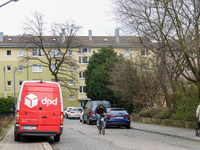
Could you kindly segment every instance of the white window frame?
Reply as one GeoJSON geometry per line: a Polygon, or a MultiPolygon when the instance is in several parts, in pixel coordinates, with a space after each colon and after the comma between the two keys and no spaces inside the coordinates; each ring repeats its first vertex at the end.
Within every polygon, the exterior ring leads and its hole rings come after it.
{"type": "Polygon", "coordinates": [[[32,67],[32,72],[37,72],[42,72],[42,65],[40,64],[33,64],[32,67]],[[34,65],[36,67],[37,65],[37,70],[35,71],[34,69],[34,65]],[[40,69],[41,67],[41,71],[40,69]]]}
{"type": "Polygon", "coordinates": [[[91,48],[79,48],[79,53],[88,54],[92,53],[91,52],[91,48]]]}
{"type": "Polygon", "coordinates": [[[23,66],[21,65],[18,66],[18,71],[24,71],[23,70],[23,66]],[[21,69],[22,70],[20,70],[20,69],[21,69]]]}
{"type": "Polygon", "coordinates": [[[142,69],[142,71],[150,71],[150,67],[149,64],[148,64],[144,65],[144,67],[142,69]]]}
{"type": "Polygon", "coordinates": [[[131,57],[133,55],[133,51],[129,49],[125,49],[124,52],[124,57],[131,57]]]}
{"type": "Polygon", "coordinates": [[[90,59],[90,57],[89,56],[85,56],[83,57],[79,57],[79,64],[84,64],[88,64],[88,63],[90,59]],[[84,58],[88,59],[87,60],[87,62],[85,63],[83,61],[84,58]]]}
{"type": "Polygon", "coordinates": [[[71,50],[67,51],[69,52],[69,56],[73,56],[73,51],[71,50]]]}
{"type": "MultiPolygon", "coordinates": [[[[55,79],[51,79],[51,82],[55,82],[55,79]]],[[[59,85],[61,82],[59,78],[58,81],[59,85]]]]}
{"type": "Polygon", "coordinates": [[[70,101],[74,101],[74,95],[70,95],[69,98],[70,101]]]}
{"type": "Polygon", "coordinates": [[[11,72],[12,70],[12,66],[11,65],[7,65],[7,67],[6,68],[8,72],[11,72]],[[10,67],[10,70],[8,70],[8,67],[10,67]]]}
{"type": "Polygon", "coordinates": [[[72,86],[74,85],[74,81],[73,80],[69,80],[69,85],[72,86]]]}
{"type": "Polygon", "coordinates": [[[141,49],[141,51],[140,52],[142,57],[145,57],[149,56],[149,50],[147,49],[141,49]]]}
{"type": "Polygon", "coordinates": [[[23,50],[18,50],[18,56],[23,56],[23,50]]]}
{"type": "Polygon", "coordinates": [[[58,49],[51,49],[50,53],[51,55],[51,57],[60,57],[60,50],[58,49]]]}
{"type": "Polygon", "coordinates": [[[12,87],[12,81],[11,80],[7,80],[7,87],[12,87]],[[8,85],[8,82],[10,82],[10,85],[8,85]]]}
{"type": "Polygon", "coordinates": [[[42,81],[42,79],[33,79],[33,81],[42,81]]]}
{"type": "Polygon", "coordinates": [[[40,49],[32,49],[32,57],[41,57],[42,55],[42,50],[40,49]],[[36,55],[34,55],[34,51],[36,51],[36,55]]]}
{"type": "Polygon", "coordinates": [[[11,56],[12,52],[11,54],[11,50],[7,50],[6,53],[7,56],[11,56]],[[10,54],[7,53],[10,52],[10,54]]]}
{"type": "Polygon", "coordinates": [[[69,65],[69,71],[73,71],[74,70],[73,65],[69,65]]]}
{"type": "Polygon", "coordinates": [[[85,94],[84,90],[85,86],[79,86],[79,94],[85,94]]]}
{"type": "Polygon", "coordinates": [[[18,85],[21,86],[22,85],[23,81],[24,80],[19,80],[18,85]],[[20,84],[21,82],[21,85],[20,84]]]}
{"type": "Polygon", "coordinates": [[[79,79],[85,79],[85,72],[83,71],[79,71],[79,79]]]}

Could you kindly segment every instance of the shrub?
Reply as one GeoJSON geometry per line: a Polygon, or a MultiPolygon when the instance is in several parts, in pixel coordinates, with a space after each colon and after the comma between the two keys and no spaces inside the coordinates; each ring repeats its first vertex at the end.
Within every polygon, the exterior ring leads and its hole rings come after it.
{"type": "Polygon", "coordinates": [[[161,111],[155,115],[154,114],[153,118],[162,119],[170,119],[173,113],[173,110],[168,108],[164,108],[162,109],[161,110],[161,111]]]}
{"type": "Polygon", "coordinates": [[[12,104],[14,104],[14,98],[0,98],[0,112],[8,113],[13,112],[15,111],[11,110],[12,104]]]}
{"type": "Polygon", "coordinates": [[[196,121],[196,111],[198,104],[198,92],[197,88],[193,87],[192,87],[188,89],[187,90],[183,96],[182,95],[180,96],[179,94],[179,99],[177,100],[175,108],[176,108],[176,114],[175,112],[172,116],[172,119],[180,120],[185,121],[196,121]]]}

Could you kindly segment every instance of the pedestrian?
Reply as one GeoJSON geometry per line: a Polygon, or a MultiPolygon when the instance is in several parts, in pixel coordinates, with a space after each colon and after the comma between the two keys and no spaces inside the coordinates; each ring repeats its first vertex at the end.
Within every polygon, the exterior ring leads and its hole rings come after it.
{"type": "Polygon", "coordinates": [[[198,105],[196,112],[196,117],[198,121],[197,120],[198,127],[196,128],[200,129],[199,126],[200,128],[200,105],[198,105]]]}

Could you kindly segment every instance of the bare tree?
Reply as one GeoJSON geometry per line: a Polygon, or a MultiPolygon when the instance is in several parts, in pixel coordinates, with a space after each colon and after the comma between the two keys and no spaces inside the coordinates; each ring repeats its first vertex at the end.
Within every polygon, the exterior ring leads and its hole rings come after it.
{"type": "MultiPolygon", "coordinates": [[[[154,43],[156,50],[143,43],[146,47],[155,53],[160,52],[172,59],[175,66],[181,76],[179,78],[183,77],[187,80],[193,83],[198,87],[199,91],[199,102],[200,100],[200,49],[199,44],[200,34],[199,30],[200,10],[200,0],[144,0],[140,1],[136,0],[113,0],[113,7],[112,11],[115,16],[116,21],[117,21],[125,28],[133,33],[137,34],[141,37],[146,36],[151,39],[154,43]]],[[[169,65],[168,63],[165,65],[169,65]]]]}
{"type": "Polygon", "coordinates": [[[53,23],[51,26],[51,30],[52,36],[45,36],[44,34],[46,30],[46,26],[47,24],[44,20],[44,16],[38,12],[34,12],[32,18],[27,18],[24,23],[24,30],[25,32],[23,41],[25,45],[33,48],[34,49],[29,49],[29,52],[27,56],[23,56],[19,58],[22,61],[39,61],[43,67],[47,67],[54,78],[55,82],[62,81],[61,86],[65,87],[72,92],[78,88],[69,86],[69,80],[73,80],[76,84],[78,81],[77,77],[77,73],[78,65],[77,60],[73,59],[73,57],[69,56],[68,52],[74,48],[78,48],[77,40],[76,37],[77,33],[81,28],[81,26],[77,26],[73,20],[69,21],[65,21],[64,23],[53,23]],[[34,56],[41,56],[39,57],[32,57],[34,56]],[[74,71],[70,71],[73,69],[74,71]]]}

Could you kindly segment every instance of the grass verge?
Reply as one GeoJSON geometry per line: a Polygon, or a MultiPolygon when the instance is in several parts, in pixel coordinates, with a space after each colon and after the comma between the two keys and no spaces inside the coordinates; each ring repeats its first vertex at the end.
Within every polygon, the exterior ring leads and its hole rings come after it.
{"type": "Polygon", "coordinates": [[[10,116],[3,118],[5,117],[0,117],[0,138],[3,134],[4,136],[4,134],[7,130],[9,128],[13,125],[13,121],[14,119],[13,115],[10,115],[10,116]]]}

